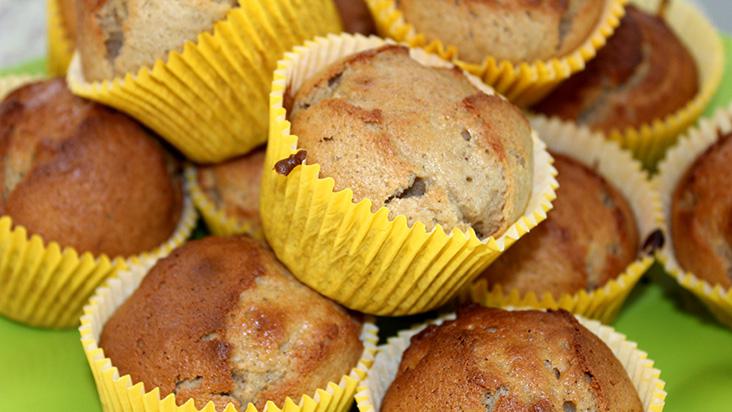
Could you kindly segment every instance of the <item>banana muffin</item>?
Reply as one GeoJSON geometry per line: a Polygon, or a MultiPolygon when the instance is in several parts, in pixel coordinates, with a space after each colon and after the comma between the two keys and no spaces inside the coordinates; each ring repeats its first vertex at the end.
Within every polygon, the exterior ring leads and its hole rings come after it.
{"type": "Polygon", "coordinates": [[[673,194],[671,205],[671,233],[675,257],[683,269],[714,285],[720,285],[725,289],[732,288],[732,176],[729,171],[732,160],[732,137],[728,134],[723,136],[700,156],[696,160],[679,181],[673,194]]]}
{"type": "Polygon", "coordinates": [[[351,33],[358,33],[366,35],[375,34],[375,25],[370,12],[364,0],[335,0],[336,5],[345,31],[351,33]]]}
{"type": "Polygon", "coordinates": [[[589,37],[600,19],[607,0],[514,0],[510,1],[480,0],[397,0],[397,7],[402,11],[405,21],[413,25],[416,31],[425,35],[429,39],[439,39],[443,44],[457,47],[461,59],[468,62],[481,63],[489,56],[502,60],[507,60],[515,63],[549,59],[566,55],[575,50],[589,37]]]}
{"type": "Polygon", "coordinates": [[[144,128],[130,118],[113,110],[72,95],[61,78],[29,84],[12,92],[0,104],[0,179],[3,183],[0,213],[11,216],[14,225],[22,225],[31,234],[38,234],[47,242],[54,241],[82,252],[107,255],[111,257],[132,255],[151,250],[163,243],[172,235],[179,221],[183,204],[181,179],[175,162],[144,128]]]}
{"type": "Polygon", "coordinates": [[[454,229],[467,230],[472,227],[479,237],[499,235],[523,214],[532,190],[533,165],[532,134],[529,123],[520,110],[502,98],[484,93],[475,86],[456,68],[426,67],[410,57],[410,50],[401,46],[388,45],[349,56],[330,65],[307,81],[289,104],[293,133],[299,137],[299,147],[308,164],[319,164],[321,176],[335,179],[335,190],[352,189],[354,201],[370,199],[373,211],[386,206],[391,216],[405,215],[410,226],[421,221],[429,231],[439,224],[447,233],[454,229]]]}
{"type": "Polygon", "coordinates": [[[410,347],[405,351],[395,379],[385,395],[381,411],[482,411],[497,412],[520,411],[604,411],[641,412],[643,408],[636,390],[623,366],[604,342],[584,327],[568,312],[510,311],[472,306],[459,312],[456,320],[446,322],[439,326],[430,326],[412,338],[410,347]]]}
{"type": "Polygon", "coordinates": [[[259,213],[259,201],[260,185],[265,157],[265,149],[261,148],[244,156],[218,164],[198,167],[197,172],[197,181],[204,194],[214,206],[228,217],[241,221],[251,222],[252,233],[261,233],[261,221],[259,213]]]}
{"type": "Polygon", "coordinates": [[[699,86],[699,76],[695,61],[685,46],[662,18],[644,12],[630,5],[621,24],[607,44],[587,66],[585,70],[567,80],[533,108],[537,112],[576,122],[598,131],[609,132],[614,129],[620,130],[630,127],[637,127],[673,113],[681,109],[696,96],[699,86]]]}
{"type": "Polygon", "coordinates": [[[174,393],[179,405],[192,398],[199,409],[211,400],[221,411],[229,401],[242,411],[251,401],[260,411],[268,400],[281,405],[288,396],[297,402],[303,394],[311,395],[331,381],[337,382],[356,365],[363,352],[363,346],[359,338],[361,325],[342,308],[296,281],[266,248],[254,240],[244,237],[210,237],[189,242],[158,262],[145,277],[137,290],[117,310],[105,325],[101,335],[100,346],[122,375],[129,374],[134,382],[143,382],[148,389],[160,388],[161,398],[174,393]]]}
{"type": "Polygon", "coordinates": [[[558,173],[559,187],[553,209],[548,215],[547,219],[500,256],[481,276],[490,286],[500,285],[506,293],[516,289],[522,294],[532,291],[540,296],[547,292],[558,298],[563,294],[570,294],[583,290],[591,290],[601,287],[608,281],[618,276],[636,259],[639,249],[639,235],[634,215],[626,199],[604,178],[586,166],[568,157],[552,153],[558,173]]]}
{"type": "Polygon", "coordinates": [[[83,73],[87,81],[99,81],[113,78],[129,73],[135,73],[139,68],[153,64],[156,60],[165,58],[170,51],[182,51],[184,44],[189,41],[196,41],[199,34],[211,31],[215,23],[225,18],[229,10],[238,6],[238,0],[158,0],[154,1],[132,0],[78,0],[78,47],[81,57],[83,73]]]}

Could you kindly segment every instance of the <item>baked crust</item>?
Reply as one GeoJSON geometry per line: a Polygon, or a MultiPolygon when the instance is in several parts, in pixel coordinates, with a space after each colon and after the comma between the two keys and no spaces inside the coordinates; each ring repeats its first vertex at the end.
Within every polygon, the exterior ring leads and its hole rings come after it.
{"type": "Polygon", "coordinates": [[[334,0],[340,15],[344,30],[349,33],[358,33],[368,35],[376,33],[375,25],[370,12],[364,0],[334,0]]]}
{"type": "Polygon", "coordinates": [[[338,381],[355,366],[364,351],[359,337],[361,325],[342,308],[296,281],[264,246],[247,237],[211,237],[186,243],[157,263],[144,278],[140,286],[106,323],[99,343],[121,375],[130,374],[134,382],[143,382],[148,390],[159,387],[162,398],[174,392],[179,405],[192,398],[200,409],[210,400],[222,411],[229,401],[243,409],[250,401],[261,411],[269,399],[280,406],[288,396],[297,402],[303,394],[311,395],[330,381],[338,381]]]}
{"type": "Polygon", "coordinates": [[[61,79],[33,83],[15,90],[0,105],[0,180],[3,184],[0,213],[11,216],[15,225],[22,225],[32,234],[38,234],[46,241],[56,241],[62,246],[70,246],[78,251],[111,256],[128,256],[152,250],[170,238],[178,224],[183,204],[181,180],[174,161],[143,127],[125,115],[100,105],[73,96],[61,79]]]}
{"type": "Polygon", "coordinates": [[[566,55],[577,49],[592,32],[601,16],[606,0],[397,0],[398,7],[404,14],[405,21],[413,25],[418,33],[425,34],[428,39],[439,39],[446,45],[457,46],[461,60],[481,64],[487,56],[516,63],[543,60],[566,55]]]}
{"type": "Polygon", "coordinates": [[[676,257],[681,267],[714,285],[720,285],[725,289],[732,287],[732,176],[729,171],[732,160],[732,135],[728,134],[723,136],[694,162],[679,182],[673,194],[671,209],[671,234],[676,257]]]}
{"type": "Polygon", "coordinates": [[[516,289],[523,294],[532,291],[541,296],[547,291],[557,298],[564,294],[571,294],[584,290],[594,290],[621,274],[637,257],[639,249],[639,236],[634,215],[626,200],[618,190],[594,171],[571,158],[553,153],[558,174],[559,187],[553,209],[542,223],[500,256],[480,277],[492,285],[501,285],[506,292],[516,289]]]}
{"type": "Polygon", "coordinates": [[[214,204],[216,208],[223,211],[226,216],[250,222],[254,225],[253,229],[261,229],[261,221],[259,213],[259,202],[260,186],[266,152],[264,148],[260,148],[246,155],[218,164],[197,167],[197,177],[199,185],[208,199],[214,204]]]}
{"type": "Polygon", "coordinates": [[[98,81],[110,79],[130,73],[135,74],[141,67],[150,66],[158,59],[165,59],[170,51],[181,51],[186,41],[196,41],[199,34],[211,31],[216,22],[224,19],[229,10],[238,6],[238,0],[77,0],[78,44],[84,76],[87,81],[98,81]]]}
{"type": "Polygon", "coordinates": [[[319,164],[321,177],[332,177],[335,181],[335,190],[352,189],[355,201],[370,199],[374,211],[383,206],[389,209],[391,217],[401,214],[406,215],[409,226],[420,221],[429,231],[438,223],[448,232],[455,228],[467,231],[471,226],[480,237],[500,234],[523,214],[532,190],[533,159],[531,129],[521,111],[500,97],[487,95],[472,85],[460,70],[423,66],[411,58],[407,48],[400,46],[386,46],[353,55],[334,63],[307,81],[296,94],[290,111],[293,133],[299,137],[299,147],[306,151],[308,164],[319,164]]]}
{"type": "Polygon", "coordinates": [[[394,411],[443,411],[452,410],[490,412],[529,411],[604,411],[641,412],[643,408],[635,388],[620,362],[600,339],[581,325],[568,312],[513,311],[473,306],[459,312],[456,320],[446,322],[439,326],[430,326],[412,338],[410,347],[405,351],[395,379],[385,395],[381,410],[385,412],[394,411]]]}
{"type": "Polygon", "coordinates": [[[72,41],[72,45],[75,44],[77,35],[77,28],[76,11],[75,0],[53,0],[58,2],[59,10],[61,14],[63,27],[68,35],[68,39],[72,41]]]}
{"type": "Polygon", "coordinates": [[[597,57],[589,62],[585,70],[570,78],[534,107],[535,111],[586,125],[595,130],[609,132],[614,129],[622,130],[629,127],[637,127],[678,111],[694,98],[698,92],[698,71],[695,61],[685,46],[661,18],[644,12],[633,6],[628,6],[623,21],[606,46],[599,51],[597,57]]]}

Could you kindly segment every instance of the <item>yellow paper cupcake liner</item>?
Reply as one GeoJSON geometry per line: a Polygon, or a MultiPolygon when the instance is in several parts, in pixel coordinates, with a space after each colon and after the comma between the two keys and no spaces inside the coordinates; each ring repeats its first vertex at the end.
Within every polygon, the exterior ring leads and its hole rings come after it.
{"type": "Polygon", "coordinates": [[[60,8],[59,0],[47,0],[47,30],[48,52],[47,62],[48,72],[51,76],[65,76],[75,47],[75,39],[72,39],[65,26],[60,8]]]}
{"type": "Polygon", "coordinates": [[[477,76],[519,106],[527,106],[541,99],[563,80],[583,69],[588,61],[595,57],[598,50],[604,46],[624,15],[624,8],[628,0],[607,0],[602,14],[592,32],[584,42],[574,51],[563,57],[520,63],[514,63],[487,55],[481,65],[460,60],[459,51],[454,45],[446,45],[438,39],[430,39],[425,35],[417,32],[413,25],[406,21],[395,0],[366,0],[373,16],[380,34],[407,44],[412,47],[419,47],[452,61],[461,68],[477,76]]]}
{"type": "MultiPolygon", "coordinates": [[[[665,229],[669,235],[672,229],[670,221],[673,194],[679,182],[698,157],[702,154],[719,139],[720,133],[723,135],[732,132],[732,106],[718,110],[712,118],[703,119],[700,124],[681,139],[679,143],[669,151],[664,159],[659,165],[659,172],[654,181],[661,195],[662,206],[665,218],[665,229]]],[[[667,234],[664,246],[658,254],[658,258],[670,275],[676,279],[678,283],[701,299],[708,308],[720,322],[732,329],[732,288],[726,290],[719,285],[713,285],[689,272],[682,269],[675,256],[672,237],[667,234]]]]}
{"type": "Polygon", "coordinates": [[[0,76],[0,102],[9,94],[16,89],[28,83],[39,80],[43,80],[44,76],[34,75],[12,75],[8,76],[0,76]]]}
{"type": "Polygon", "coordinates": [[[224,20],[215,24],[212,33],[202,33],[195,43],[187,41],[182,52],[170,52],[165,61],[159,59],[150,67],[141,68],[137,73],[101,82],[87,82],[84,78],[78,53],[73,58],[68,75],[68,83],[75,94],[112,106],[131,115],[152,129],[179,149],[189,158],[200,163],[218,162],[247,152],[266,141],[267,135],[268,92],[276,62],[285,51],[317,35],[340,30],[340,22],[332,0],[270,0],[266,1],[240,1],[239,7],[232,9],[224,20]]]}
{"type": "MultiPolygon", "coordinates": [[[[724,47],[719,33],[703,13],[686,0],[675,0],[670,2],[664,18],[690,52],[695,61],[700,74],[698,94],[685,106],[676,112],[638,127],[632,127],[621,130],[613,130],[608,135],[610,139],[617,141],[625,148],[631,151],[648,169],[653,170],[668,148],[674,144],[679,136],[700,117],[715,94],[721,82],[724,70],[724,47]]],[[[644,10],[654,13],[658,10],[660,0],[631,0],[631,3],[644,10]]]]}
{"type": "Polygon", "coordinates": [[[186,180],[190,190],[190,194],[194,204],[203,217],[209,230],[215,235],[220,236],[225,236],[247,234],[258,239],[264,239],[263,234],[258,224],[249,220],[241,219],[227,215],[224,210],[217,207],[208,197],[200,186],[197,177],[197,170],[195,166],[187,165],[185,173],[186,180]]]}
{"type": "MultiPolygon", "coordinates": [[[[665,383],[660,377],[660,371],[653,367],[654,363],[645,352],[638,349],[636,343],[627,340],[625,336],[617,332],[612,328],[595,321],[576,316],[577,320],[585,327],[601,339],[610,349],[624,367],[629,377],[633,383],[646,412],[661,412],[665,405],[666,392],[664,391],[665,383]]],[[[455,314],[448,314],[437,319],[404,331],[399,332],[397,336],[390,338],[386,344],[380,345],[373,365],[367,377],[359,386],[355,399],[360,412],[376,412],[380,410],[382,400],[395,377],[403,354],[410,345],[410,339],[431,324],[439,325],[446,321],[455,319],[455,314]]]]}
{"type": "MultiPolygon", "coordinates": [[[[95,288],[122,268],[156,260],[166,255],[188,237],[194,227],[197,216],[191,200],[186,197],[180,222],[171,238],[155,250],[125,259],[121,258],[111,259],[105,255],[95,256],[90,253],[80,253],[69,247],[62,247],[56,242],[46,242],[38,235],[29,236],[25,228],[14,224],[9,216],[0,216],[0,314],[19,322],[38,327],[65,328],[77,325],[84,305],[95,288]]],[[[13,89],[38,77],[27,76],[15,77],[0,78],[0,100],[13,89]]]]}
{"type": "MultiPolygon", "coordinates": [[[[135,290],[154,263],[154,261],[119,273],[119,275],[97,290],[85,308],[80,327],[81,341],[89,364],[95,380],[104,411],[131,412],[199,412],[192,399],[178,407],[174,393],[162,398],[158,387],[147,390],[142,382],[134,383],[129,375],[120,376],[118,370],[97,344],[104,325],[117,309],[135,290]]],[[[359,384],[366,376],[375,356],[378,339],[378,328],[371,322],[366,322],[362,328],[361,339],[364,346],[364,352],[357,365],[353,367],[349,374],[342,377],[338,383],[330,382],[322,388],[316,390],[313,395],[303,395],[299,402],[289,398],[280,406],[269,400],[262,411],[271,412],[346,412],[352,403],[354,394],[359,384]]],[[[210,401],[200,412],[215,412],[216,408],[210,401]]],[[[238,410],[229,403],[223,412],[234,412],[238,410]]],[[[257,408],[250,403],[244,412],[257,412],[257,408]]]]}
{"type": "MultiPolygon", "coordinates": [[[[270,136],[263,175],[260,208],[265,234],[273,250],[295,276],[310,287],[352,309],[371,314],[397,316],[418,313],[437,307],[451,299],[465,283],[470,281],[514,242],[545,218],[555,196],[556,172],[544,144],[534,135],[534,155],[535,163],[532,195],[524,215],[499,237],[479,240],[472,230],[468,233],[456,230],[448,234],[439,225],[429,233],[420,221],[409,228],[405,215],[390,221],[386,207],[372,213],[369,199],[354,203],[351,189],[334,192],[334,179],[319,177],[319,164],[297,166],[287,177],[273,171],[274,163],[297,152],[298,138],[291,134],[282,101],[287,89],[296,92],[305,80],[330,63],[341,57],[386,44],[382,38],[344,35],[316,39],[290,53],[279,63],[272,86],[270,117],[270,136]]],[[[418,49],[412,49],[412,57],[427,65],[450,67],[449,63],[418,49]]],[[[488,94],[494,93],[476,78],[468,75],[472,83],[488,94]]]]}
{"type": "MultiPolygon", "coordinates": [[[[648,179],[648,175],[630,153],[623,150],[615,143],[606,140],[602,135],[571,123],[535,115],[530,122],[551,152],[562,154],[574,159],[595,170],[621,192],[628,201],[634,214],[640,237],[639,245],[654,231],[663,227],[663,217],[659,195],[648,179]]],[[[547,292],[539,296],[533,292],[522,294],[517,290],[505,290],[499,285],[491,286],[483,279],[476,282],[466,290],[466,294],[471,300],[484,306],[503,307],[507,306],[552,309],[563,309],[569,312],[608,323],[612,322],[632,289],[654,261],[653,256],[640,256],[622,272],[603,286],[595,290],[562,295],[557,297],[547,292]]]]}
{"type": "Polygon", "coordinates": [[[13,224],[10,216],[1,216],[0,221],[0,277],[0,314],[16,321],[36,327],[67,328],[77,325],[84,305],[94,289],[121,269],[138,265],[147,261],[154,261],[164,256],[187,239],[195,225],[197,215],[190,199],[186,198],[181,219],[172,236],[163,244],[154,250],[124,259],[120,257],[112,259],[104,255],[95,256],[90,253],[80,253],[70,247],[62,247],[56,242],[47,243],[38,235],[29,236],[25,228],[13,224]]]}

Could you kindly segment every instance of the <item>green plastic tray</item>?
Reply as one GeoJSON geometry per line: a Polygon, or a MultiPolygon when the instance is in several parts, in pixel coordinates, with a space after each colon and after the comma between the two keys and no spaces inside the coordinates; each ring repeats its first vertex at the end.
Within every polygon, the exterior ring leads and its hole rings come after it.
{"type": "MultiPolygon", "coordinates": [[[[716,323],[694,297],[681,288],[656,265],[634,290],[614,326],[648,353],[662,372],[668,394],[665,412],[698,411],[732,411],[732,332],[716,323]]],[[[77,330],[51,331],[24,327],[0,317],[0,411],[39,411],[100,412],[101,408],[93,380],[82,351],[77,330]]],[[[728,59],[725,78],[719,92],[707,113],[732,101],[732,38],[724,38],[728,59]]],[[[10,70],[0,70],[0,74],[19,73],[43,73],[44,61],[35,61],[10,70]]],[[[381,320],[382,332],[391,333],[414,322],[414,318],[407,320],[381,320]]]]}

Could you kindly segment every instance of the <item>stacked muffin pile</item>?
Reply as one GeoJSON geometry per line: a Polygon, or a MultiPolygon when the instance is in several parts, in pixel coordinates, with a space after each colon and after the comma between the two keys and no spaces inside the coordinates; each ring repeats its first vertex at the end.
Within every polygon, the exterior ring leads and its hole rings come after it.
{"type": "Polygon", "coordinates": [[[575,410],[622,411],[662,410],[665,394],[659,373],[633,343],[590,317],[609,323],[658,253],[682,283],[699,294],[725,324],[732,325],[732,199],[727,194],[732,113],[721,113],[711,126],[692,132],[660,167],[655,181],[647,173],[701,112],[718,86],[722,60],[717,36],[705,18],[685,2],[605,0],[484,1],[480,0],[321,0],[223,1],[53,0],[49,2],[50,67],[64,79],[0,79],[0,140],[3,188],[0,225],[0,314],[34,326],[69,327],[81,322],[82,343],[106,410],[290,410],[346,411],[355,397],[360,410],[575,410]],[[378,348],[373,315],[394,317],[430,312],[467,299],[476,303],[394,337],[378,348]],[[196,220],[194,203],[212,236],[188,241],[196,220]]]}

